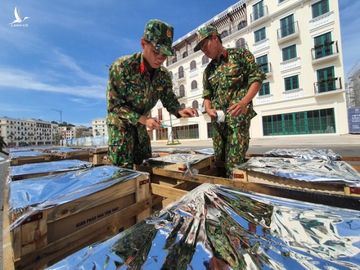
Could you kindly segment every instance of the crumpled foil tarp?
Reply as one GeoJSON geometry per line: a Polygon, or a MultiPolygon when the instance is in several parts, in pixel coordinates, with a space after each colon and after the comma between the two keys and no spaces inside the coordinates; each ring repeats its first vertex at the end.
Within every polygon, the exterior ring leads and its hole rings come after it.
{"type": "Polygon", "coordinates": [[[29,157],[42,156],[47,155],[42,152],[34,150],[26,150],[22,151],[11,151],[10,154],[10,159],[25,157],[29,157]]]}
{"type": "Polygon", "coordinates": [[[191,151],[191,149],[189,148],[175,148],[167,147],[165,148],[153,148],[153,152],[161,152],[173,154],[178,153],[190,153],[191,151]]]}
{"type": "Polygon", "coordinates": [[[56,147],[58,148],[54,148],[44,149],[43,152],[50,153],[66,153],[80,151],[85,149],[77,149],[66,147],[56,147]]]}
{"type": "Polygon", "coordinates": [[[303,181],[312,182],[324,182],[336,184],[345,184],[351,186],[360,186],[360,174],[347,163],[343,161],[339,161],[313,160],[288,158],[264,157],[253,157],[246,162],[240,165],[237,165],[237,168],[249,171],[254,171],[272,175],[282,177],[303,181]]]}
{"type": "Polygon", "coordinates": [[[303,148],[299,148],[297,149],[273,149],[269,151],[265,152],[264,156],[278,157],[295,158],[299,158],[307,160],[319,159],[322,160],[331,160],[335,161],[337,160],[341,160],[341,156],[330,149],[313,149],[303,148]]]}
{"type": "Polygon", "coordinates": [[[214,155],[214,149],[212,148],[206,148],[202,149],[194,150],[195,153],[209,155],[214,155]]]}
{"type": "Polygon", "coordinates": [[[185,165],[186,169],[184,172],[185,175],[193,175],[198,174],[198,170],[194,168],[192,168],[193,165],[201,161],[201,160],[209,158],[209,156],[208,155],[198,154],[183,154],[177,153],[179,154],[171,154],[161,157],[155,157],[147,159],[146,162],[154,166],[164,166],[170,164],[181,164],[185,165]]]}
{"type": "Polygon", "coordinates": [[[46,162],[38,163],[34,163],[15,166],[10,167],[9,177],[12,179],[20,178],[23,175],[40,174],[44,173],[59,172],[64,172],[71,171],[88,168],[93,167],[92,163],[84,161],[78,160],[62,160],[58,161],[46,162]]]}
{"type": "Polygon", "coordinates": [[[79,269],[228,269],[359,269],[360,261],[360,211],[335,208],[266,196],[244,193],[235,189],[208,184],[203,184],[189,193],[180,201],[161,211],[158,216],[153,216],[106,241],[86,247],[48,268],[54,270],[79,269]]]}
{"type": "MultiPolygon", "coordinates": [[[[113,166],[102,166],[71,172],[16,181],[9,182],[9,215],[17,218],[11,222],[10,229],[12,229],[19,225],[31,215],[50,207],[54,207],[100,191],[108,188],[112,186],[135,178],[142,174],[147,174],[136,171],[120,168],[113,166]]],[[[99,205],[95,201],[93,205],[99,205]]],[[[89,209],[92,206],[88,205],[89,209]]]]}
{"type": "Polygon", "coordinates": [[[5,159],[4,158],[0,156],[0,162],[4,161],[5,159]]]}

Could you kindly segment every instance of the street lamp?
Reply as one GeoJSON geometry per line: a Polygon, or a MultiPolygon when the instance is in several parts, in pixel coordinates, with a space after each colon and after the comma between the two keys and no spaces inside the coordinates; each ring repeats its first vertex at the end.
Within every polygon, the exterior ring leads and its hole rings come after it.
{"type": "Polygon", "coordinates": [[[51,109],[51,110],[59,112],[60,116],[60,123],[59,124],[63,123],[62,122],[62,110],[56,109],[51,109]]]}

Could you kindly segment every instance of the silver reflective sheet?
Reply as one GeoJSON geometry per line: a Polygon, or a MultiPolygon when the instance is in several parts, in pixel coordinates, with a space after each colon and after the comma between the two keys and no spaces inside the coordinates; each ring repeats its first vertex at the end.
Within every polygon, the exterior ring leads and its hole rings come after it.
{"type": "Polygon", "coordinates": [[[202,149],[196,150],[193,152],[200,154],[210,155],[214,155],[214,149],[212,148],[206,148],[202,149]]]}
{"type": "Polygon", "coordinates": [[[190,164],[190,165],[198,162],[204,159],[208,158],[208,156],[207,155],[197,154],[182,154],[178,153],[180,154],[173,154],[167,155],[162,157],[150,158],[147,160],[151,163],[160,164],[175,164],[179,163],[190,164]]]}
{"type": "Polygon", "coordinates": [[[12,229],[20,224],[29,216],[39,211],[52,207],[66,203],[110,187],[119,183],[122,183],[137,177],[142,173],[136,171],[120,168],[113,166],[102,166],[83,170],[58,174],[54,175],[9,182],[9,215],[19,217],[10,225],[10,229],[12,229]]]}
{"type": "Polygon", "coordinates": [[[10,174],[9,172],[10,177],[17,177],[23,175],[36,174],[54,172],[62,172],[71,171],[75,170],[88,168],[92,167],[92,163],[79,160],[62,160],[58,161],[47,162],[27,164],[16,166],[10,167],[10,174]]]}
{"type": "Polygon", "coordinates": [[[24,151],[20,151],[10,152],[10,157],[11,159],[15,158],[24,157],[30,157],[46,155],[42,152],[41,152],[33,150],[26,150],[24,151]]]}
{"type": "Polygon", "coordinates": [[[49,153],[66,153],[73,152],[81,150],[84,150],[82,149],[77,149],[66,147],[60,147],[56,148],[45,149],[42,151],[49,153]]]}
{"type": "Polygon", "coordinates": [[[259,172],[276,176],[311,182],[324,182],[345,184],[351,186],[359,186],[360,182],[360,174],[351,167],[350,165],[343,161],[312,160],[288,158],[264,157],[253,157],[245,163],[237,166],[240,169],[259,172]]]}
{"type": "Polygon", "coordinates": [[[312,204],[266,196],[244,193],[238,190],[209,184],[203,184],[188,194],[179,202],[161,211],[158,216],[153,216],[105,242],[88,246],[50,267],[48,269],[161,269],[309,269],[359,269],[360,261],[360,212],[312,204]]]}
{"type": "Polygon", "coordinates": [[[154,147],[153,152],[157,152],[172,153],[172,154],[179,153],[190,153],[191,151],[191,149],[189,148],[175,148],[167,147],[165,148],[155,148],[154,147]]]}
{"type": "Polygon", "coordinates": [[[309,160],[317,159],[326,160],[333,160],[333,161],[342,159],[341,158],[341,156],[330,149],[313,149],[303,148],[300,148],[296,149],[273,149],[269,151],[264,154],[266,156],[278,157],[282,157],[299,158],[309,160]]]}

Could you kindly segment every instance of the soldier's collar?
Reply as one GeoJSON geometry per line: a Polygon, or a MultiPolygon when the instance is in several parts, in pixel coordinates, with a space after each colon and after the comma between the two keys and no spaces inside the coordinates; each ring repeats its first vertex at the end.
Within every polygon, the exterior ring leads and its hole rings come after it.
{"type": "Polygon", "coordinates": [[[141,54],[139,70],[142,75],[146,73],[145,72],[151,73],[155,71],[155,69],[153,69],[143,56],[143,54],[141,54]]]}

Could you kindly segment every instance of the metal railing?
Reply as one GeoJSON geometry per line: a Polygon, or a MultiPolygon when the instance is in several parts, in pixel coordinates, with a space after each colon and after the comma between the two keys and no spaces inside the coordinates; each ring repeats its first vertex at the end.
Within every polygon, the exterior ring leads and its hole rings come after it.
{"type": "Polygon", "coordinates": [[[311,49],[312,57],[313,61],[314,60],[324,57],[339,53],[338,46],[338,42],[336,41],[330,41],[332,42],[327,42],[323,44],[315,46],[315,47],[311,49]]]}
{"type": "Polygon", "coordinates": [[[342,89],[342,82],[340,77],[336,77],[334,78],[330,78],[326,80],[322,80],[314,83],[314,86],[315,94],[317,94],[329,92],[337,90],[342,89]]]}

